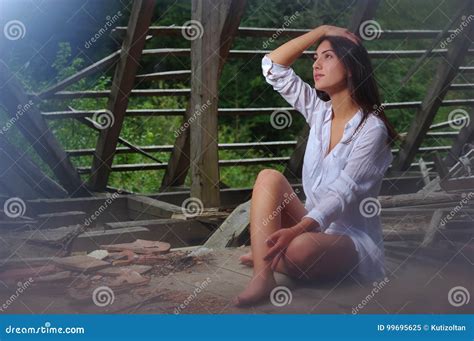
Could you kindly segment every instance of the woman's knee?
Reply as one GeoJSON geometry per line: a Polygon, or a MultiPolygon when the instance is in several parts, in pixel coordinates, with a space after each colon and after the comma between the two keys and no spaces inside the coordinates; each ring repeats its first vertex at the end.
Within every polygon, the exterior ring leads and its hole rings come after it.
{"type": "Polygon", "coordinates": [[[307,271],[315,265],[314,262],[317,261],[319,251],[315,249],[315,245],[309,238],[314,238],[313,233],[308,232],[299,235],[292,240],[288,246],[285,252],[285,262],[289,271],[293,276],[300,277],[304,276],[307,271]]]}
{"type": "Polygon", "coordinates": [[[258,174],[256,180],[256,184],[266,184],[264,185],[279,183],[284,179],[284,175],[280,172],[274,169],[262,169],[258,174]]]}

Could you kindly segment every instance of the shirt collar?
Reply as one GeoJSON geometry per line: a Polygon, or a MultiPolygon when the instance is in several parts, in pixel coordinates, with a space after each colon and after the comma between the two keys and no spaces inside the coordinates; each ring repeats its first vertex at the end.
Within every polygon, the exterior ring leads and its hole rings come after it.
{"type": "MultiPolygon", "coordinates": [[[[362,110],[360,107],[359,109],[355,114],[346,124],[345,130],[346,129],[347,130],[350,128],[359,124],[363,116],[362,110]]],[[[331,105],[329,110],[326,111],[326,115],[324,119],[323,123],[325,123],[331,120],[332,116],[332,111],[333,109],[331,105]]]]}

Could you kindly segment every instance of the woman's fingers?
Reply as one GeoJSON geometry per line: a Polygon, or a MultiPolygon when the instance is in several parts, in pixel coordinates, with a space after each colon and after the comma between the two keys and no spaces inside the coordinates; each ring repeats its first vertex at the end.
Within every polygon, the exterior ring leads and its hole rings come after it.
{"type": "Polygon", "coordinates": [[[267,261],[272,259],[281,251],[282,247],[283,246],[279,243],[278,243],[271,247],[266,255],[265,254],[264,260],[267,261]]]}
{"type": "Polygon", "coordinates": [[[278,263],[284,254],[284,251],[286,250],[281,250],[276,256],[273,260],[271,266],[272,271],[274,271],[278,263]]]}

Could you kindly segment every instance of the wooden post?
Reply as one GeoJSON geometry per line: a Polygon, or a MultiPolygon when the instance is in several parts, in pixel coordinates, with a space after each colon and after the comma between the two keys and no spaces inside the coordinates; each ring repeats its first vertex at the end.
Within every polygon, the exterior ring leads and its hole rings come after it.
{"type": "MultiPolygon", "coordinates": [[[[422,142],[448,90],[450,84],[454,78],[468,50],[471,43],[471,38],[474,31],[474,25],[468,24],[466,28],[457,35],[448,47],[448,52],[446,57],[439,64],[433,81],[420,107],[415,116],[404,141],[397,156],[394,160],[392,170],[399,171],[408,169],[416,154],[418,149],[422,142]]],[[[474,8],[472,2],[470,8],[474,8]]]]}
{"type": "Polygon", "coordinates": [[[151,22],[155,5],[155,0],[135,0],[133,4],[128,25],[126,36],[123,42],[119,60],[115,72],[107,108],[112,115],[112,124],[101,131],[97,144],[92,167],[92,172],[90,180],[90,184],[92,188],[98,191],[105,190],[109,177],[114,156],[128,103],[129,94],[133,87],[141,55],[145,44],[147,32],[151,22]]]}
{"type": "Polygon", "coordinates": [[[200,1],[194,0],[193,5],[192,19],[196,21],[192,26],[198,34],[203,33],[201,38],[193,39],[191,45],[192,49],[191,53],[192,65],[191,98],[186,111],[184,122],[188,123],[189,127],[179,132],[162,182],[161,191],[170,186],[175,186],[183,184],[192,159],[192,179],[191,196],[196,197],[203,201],[204,207],[214,207],[219,205],[219,181],[217,128],[218,112],[218,83],[223,68],[236,34],[246,5],[246,1],[231,0],[209,1],[200,1]]]}

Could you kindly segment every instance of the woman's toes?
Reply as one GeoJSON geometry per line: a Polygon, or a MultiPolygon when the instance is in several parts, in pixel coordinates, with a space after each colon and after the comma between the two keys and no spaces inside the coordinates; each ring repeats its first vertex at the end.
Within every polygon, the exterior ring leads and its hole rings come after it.
{"type": "Polygon", "coordinates": [[[239,259],[242,264],[249,266],[253,266],[253,259],[251,253],[247,253],[247,254],[240,256],[239,259]]]}
{"type": "Polygon", "coordinates": [[[257,303],[263,300],[268,299],[271,292],[276,285],[275,279],[272,277],[264,279],[257,277],[253,277],[246,289],[233,300],[234,304],[240,307],[249,306],[257,303]]]}

